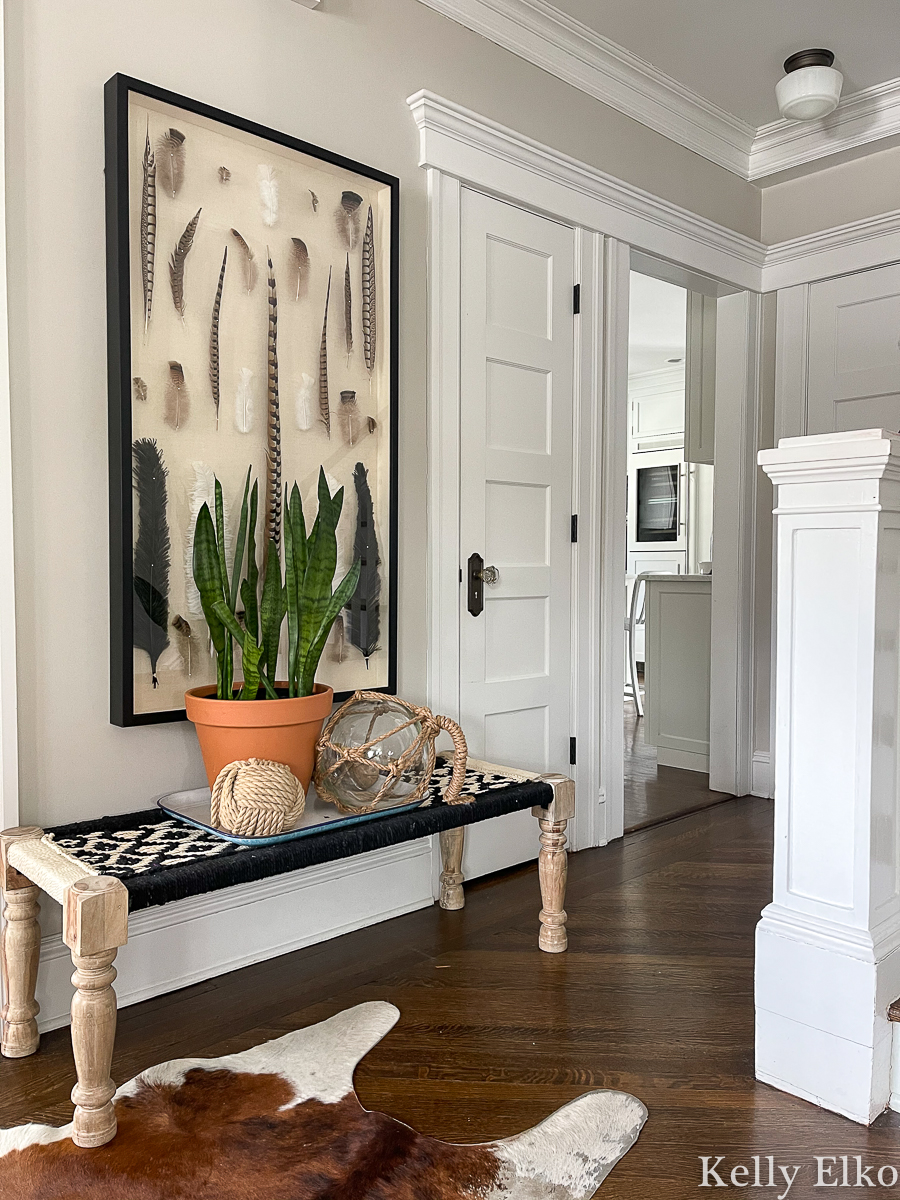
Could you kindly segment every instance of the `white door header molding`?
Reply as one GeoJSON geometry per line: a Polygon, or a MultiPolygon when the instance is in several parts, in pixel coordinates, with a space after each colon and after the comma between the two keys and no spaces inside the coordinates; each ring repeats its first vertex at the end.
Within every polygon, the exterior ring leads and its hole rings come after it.
{"type": "Polygon", "coordinates": [[[603,233],[634,246],[636,261],[645,253],[742,290],[768,292],[864,270],[900,259],[900,209],[767,246],[610,175],[424,89],[407,100],[420,133],[420,166],[436,169],[474,187],[582,227],[603,233]]]}
{"type": "Polygon", "coordinates": [[[812,123],[778,120],[757,128],[725,110],[545,0],[419,0],[423,4],[595,98],[749,182],[787,173],[802,175],[807,164],[816,170],[822,159],[900,133],[900,79],[891,79],[846,96],[830,118],[812,123]]]}
{"type": "Polygon", "coordinates": [[[693,213],[423,89],[407,100],[420,132],[420,166],[439,170],[471,185],[581,227],[601,232],[648,252],[742,288],[760,291],[765,249],[761,243],[693,213]]]}

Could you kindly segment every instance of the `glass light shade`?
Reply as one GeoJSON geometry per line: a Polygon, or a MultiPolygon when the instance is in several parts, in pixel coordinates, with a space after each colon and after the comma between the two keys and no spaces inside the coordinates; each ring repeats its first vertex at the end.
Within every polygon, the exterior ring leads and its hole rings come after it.
{"type": "Polygon", "coordinates": [[[815,65],[792,71],[779,80],[776,86],[776,97],[781,115],[786,119],[808,121],[819,119],[833,112],[839,103],[843,80],[842,74],[831,66],[815,65]]]}
{"type": "Polygon", "coordinates": [[[401,804],[417,790],[426,774],[430,776],[434,763],[433,739],[427,739],[404,764],[404,769],[392,781],[389,768],[413,747],[422,732],[419,721],[408,724],[412,713],[400,702],[386,697],[378,700],[360,699],[348,707],[327,738],[330,744],[321,746],[317,774],[317,785],[324,798],[336,800],[346,809],[370,809],[384,788],[377,804],[378,809],[401,804]],[[357,749],[371,742],[362,763],[345,758],[341,753],[342,747],[357,749]]]}

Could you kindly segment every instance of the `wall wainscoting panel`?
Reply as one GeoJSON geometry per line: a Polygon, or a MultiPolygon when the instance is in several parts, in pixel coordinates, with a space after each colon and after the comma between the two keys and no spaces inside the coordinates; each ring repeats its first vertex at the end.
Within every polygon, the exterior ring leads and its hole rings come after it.
{"type": "MultiPolygon", "coordinates": [[[[116,989],[120,1008],[431,905],[434,899],[432,875],[432,839],[424,839],[254,883],[138,912],[130,921],[128,944],[118,952],[116,989]]],[[[41,1009],[38,1026],[43,1032],[68,1024],[72,996],[70,952],[58,935],[43,938],[37,996],[41,1009]]]]}

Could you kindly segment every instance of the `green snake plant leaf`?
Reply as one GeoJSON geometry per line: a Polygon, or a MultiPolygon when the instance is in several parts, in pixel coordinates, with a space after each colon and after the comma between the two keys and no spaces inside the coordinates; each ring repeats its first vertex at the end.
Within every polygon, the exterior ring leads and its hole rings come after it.
{"type": "MultiPolygon", "coordinates": [[[[262,648],[250,634],[242,627],[224,600],[220,598],[214,606],[215,614],[229,632],[242,647],[242,657],[244,682],[240,696],[240,700],[255,700],[258,695],[261,680],[260,661],[263,652],[262,648]]],[[[271,698],[275,698],[274,690],[265,689],[271,698]]]]}
{"type": "Polygon", "coordinates": [[[304,575],[299,654],[301,665],[306,662],[310,649],[324,618],[326,607],[332,596],[332,588],[337,562],[336,527],[343,501],[343,488],[331,498],[324,472],[320,469],[318,493],[319,503],[318,512],[308,544],[307,568],[304,575]]]}
{"type": "Polygon", "coordinates": [[[240,513],[239,531],[235,547],[234,562],[230,588],[229,602],[232,613],[236,611],[237,607],[248,521],[248,496],[252,466],[247,472],[240,513]]]}
{"type": "Polygon", "coordinates": [[[261,641],[263,648],[263,661],[270,684],[274,687],[276,683],[277,661],[281,627],[284,617],[284,600],[279,552],[274,539],[270,539],[267,554],[260,613],[261,619],[261,641]]]}
{"type": "Polygon", "coordinates": [[[224,597],[216,536],[208,505],[204,503],[198,516],[193,547],[193,572],[214,647],[218,655],[224,651],[226,636],[224,625],[216,614],[215,605],[224,597]]]}
{"type": "Polygon", "coordinates": [[[298,549],[295,539],[295,525],[291,518],[290,508],[291,500],[286,486],[285,491],[284,515],[285,579],[284,596],[288,625],[288,666],[287,675],[290,698],[297,695],[297,689],[300,612],[300,586],[298,556],[298,549]]]}
{"type": "Polygon", "coordinates": [[[240,593],[245,615],[245,626],[255,640],[259,640],[259,611],[258,588],[259,572],[256,557],[256,533],[258,514],[258,482],[255,480],[250,494],[247,540],[247,575],[241,584],[240,593]]]}
{"type": "Polygon", "coordinates": [[[301,660],[300,689],[299,694],[305,696],[313,693],[316,672],[330,631],[336,617],[349,601],[357,587],[361,565],[357,559],[336,590],[326,603],[321,622],[312,639],[305,660],[301,660]]]}

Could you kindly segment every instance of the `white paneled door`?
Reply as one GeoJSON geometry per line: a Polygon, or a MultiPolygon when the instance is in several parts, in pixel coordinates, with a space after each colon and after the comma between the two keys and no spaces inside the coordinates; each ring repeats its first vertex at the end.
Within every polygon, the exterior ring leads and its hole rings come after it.
{"type": "Polygon", "coordinates": [[[813,284],[810,289],[808,367],[808,434],[816,434],[874,428],[900,431],[900,264],[813,284]]]}
{"type": "MultiPolygon", "coordinates": [[[[461,500],[460,718],[473,756],[538,772],[570,770],[572,502],[574,339],[574,230],[464,188],[461,209],[461,500]]],[[[470,878],[536,857],[538,848],[530,812],[470,827],[463,870],[470,878]]]]}

